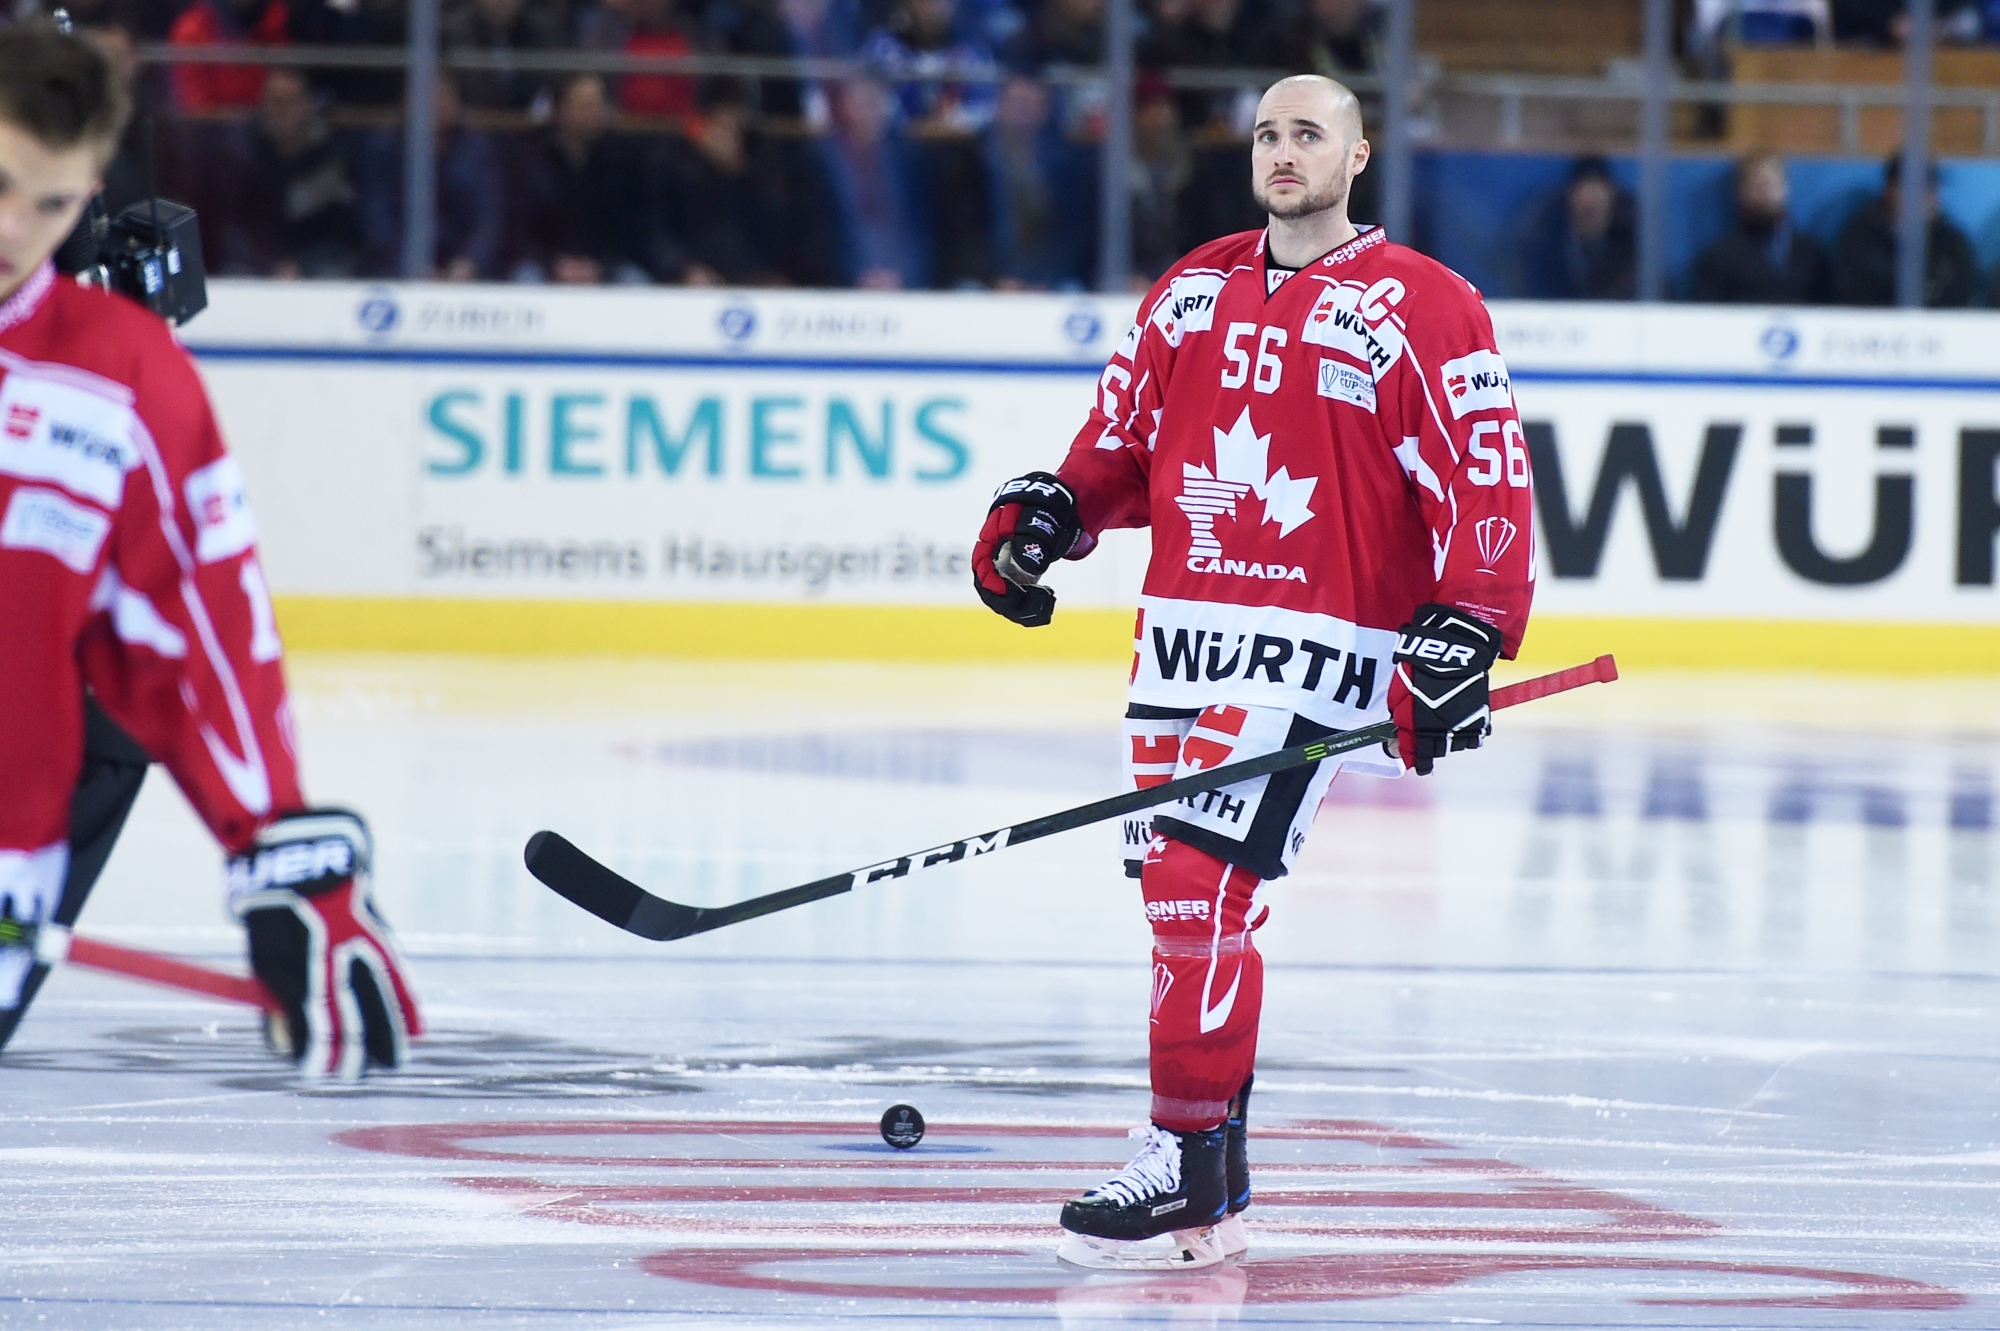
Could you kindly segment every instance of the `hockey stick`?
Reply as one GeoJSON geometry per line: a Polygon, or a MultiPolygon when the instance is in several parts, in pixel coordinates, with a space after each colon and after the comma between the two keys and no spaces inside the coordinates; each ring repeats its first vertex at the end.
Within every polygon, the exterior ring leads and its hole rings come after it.
{"type": "MultiPolygon", "coordinates": [[[[861,885],[907,877],[911,873],[984,855],[1062,832],[1395,739],[1394,721],[1383,722],[1002,828],[995,831],[717,908],[689,907],[653,895],[599,863],[553,831],[539,831],[526,842],[524,861],[531,874],[558,894],[620,929],[654,941],[680,939],[847,892],[861,885]]],[[[1592,662],[1493,690],[1489,705],[1495,711],[1589,684],[1618,678],[1613,657],[1604,654],[1592,662]]]]}
{"type": "Polygon", "coordinates": [[[282,1008],[264,985],[253,976],[241,976],[176,958],[77,935],[60,926],[46,925],[39,928],[24,928],[12,920],[0,920],[0,944],[18,944],[34,949],[37,961],[46,965],[67,964],[275,1012],[282,1008]]]}

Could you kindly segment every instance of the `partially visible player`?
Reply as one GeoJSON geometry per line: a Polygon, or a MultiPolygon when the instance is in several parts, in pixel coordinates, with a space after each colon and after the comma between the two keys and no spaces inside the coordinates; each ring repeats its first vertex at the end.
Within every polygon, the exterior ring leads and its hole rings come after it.
{"type": "Polygon", "coordinates": [[[226,852],[228,905],[246,926],[252,967],[287,1009],[270,1027],[274,1043],[311,1075],[359,1076],[368,1065],[396,1066],[421,1019],[391,935],[367,897],[370,839],[358,815],[308,808],[300,787],[281,651],[238,464],[226,453],[196,369],[163,321],[129,300],[58,277],[50,259],[96,191],[127,117],[127,96],[107,58],[85,40],[39,24],[0,29],[0,626],[0,939],[23,939],[0,947],[0,1042],[13,1029],[50,961],[60,959],[72,923],[151,756],[164,764],[226,852]],[[91,725],[93,759],[84,783],[87,688],[111,723],[91,725]]]}
{"type": "Polygon", "coordinates": [[[1348,185],[1370,156],[1353,93],[1324,77],[1281,80],[1263,95],[1253,136],[1253,189],[1270,225],[1201,246],[1156,282],[1101,378],[1095,407],[1057,473],[1031,473],[999,489],[973,553],[977,593],[995,611],[1028,627],[1049,622],[1055,599],[1038,581],[1057,560],[1088,555],[1103,529],[1151,526],[1152,554],[1141,601],[1126,725],[1131,779],[1141,788],[1394,717],[1399,753],[1319,763],[1184,800],[1126,825],[1127,872],[1138,878],[1154,939],[1150,1036],[1151,1116],[1125,1171],[1062,1208],[1063,1258],[1086,1265],[1196,1268],[1248,1246],[1238,1216],[1251,1202],[1246,1125],[1262,997],[1262,963],[1251,934],[1269,915],[1259,889],[1292,867],[1338,765],[1392,777],[1477,745],[1488,732],[1488,668],[1519,647],[1533,587],[1529,460],[1505,368],[1479,293],[1452,271],[1347,218],[1348,185]]]}

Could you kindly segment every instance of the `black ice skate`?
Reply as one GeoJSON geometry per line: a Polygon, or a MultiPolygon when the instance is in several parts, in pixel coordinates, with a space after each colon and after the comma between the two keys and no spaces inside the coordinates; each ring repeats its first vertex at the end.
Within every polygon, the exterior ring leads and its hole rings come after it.
{"type": "Polygon", "coordinates": [[[1226,1213],[1228,1197],[1225,1175],[1225,1127],[1179,1134],[1150,1124],[1130,1134],[1141,1146],[1123,1172],[1063,1206],[1060,1223],[1067,1232],[1057,1253],[1061,1261],[1098,1269],[1187,1270],[1216,1265],[1224,1255],[1211,1236],[1226,1213]]]}

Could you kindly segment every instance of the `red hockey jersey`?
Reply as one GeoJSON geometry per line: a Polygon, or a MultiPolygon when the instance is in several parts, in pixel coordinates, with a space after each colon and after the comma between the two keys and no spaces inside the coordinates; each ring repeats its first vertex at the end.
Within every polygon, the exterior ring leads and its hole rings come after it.
{"type": "Polygon", "coordinates": [[[1138,620],[1133,702],[1195,708],[1225,701],[1284,707],[1341,730],[1383,719],[1395,632],[1424,601],[1455,603],[1500,627],[1508,657],[1518,648],[1529,611],[1534,575],[1529,461],[1506,370],[1479,293],[1455,273],[1372,229],[1271,287],[1261,231],[1228,236],[1197,249],[1156,283],[1099,382],[1098,401],[1058,473],[1075,489],[1088,539],[1105,528],[1151,526],[1153,548],[1138,620]]]}
{"type": "Polygon", "coordinates": [[[281,653],[239,467],[226,453],[195,367],[162,321],[120,297],[80,287],[45,266],[0,308],[0,625],[0,878],[59,879],[66,859],[67,808],[82,760],[84,684],[92,685],[104,709],[169,769],[197,812],[229,851],[242,851],[269,818],[301,807],[281,653]]]}

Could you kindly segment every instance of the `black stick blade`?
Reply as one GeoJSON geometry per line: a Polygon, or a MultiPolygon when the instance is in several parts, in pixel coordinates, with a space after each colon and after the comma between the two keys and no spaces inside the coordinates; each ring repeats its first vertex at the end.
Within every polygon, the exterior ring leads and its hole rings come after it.
{"type": "Polygon", "coordinates": [[[653,895],[600,864],[557,833],[545,830],[535,833],[526,844],[524,859],[530,873],[556,893],[617,928],[654,941],[677,939],[702,930],[703,910],[674,903],[653,895]]]}

